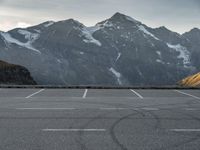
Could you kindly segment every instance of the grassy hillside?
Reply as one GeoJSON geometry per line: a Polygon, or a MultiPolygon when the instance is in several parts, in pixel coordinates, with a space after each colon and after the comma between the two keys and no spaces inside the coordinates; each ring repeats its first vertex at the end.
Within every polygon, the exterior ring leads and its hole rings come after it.
{"type": "Polygon", "coordinates": [[[196,74],[188,77],[186,78],[179,82],[181,83],[178,83],[182,86],[191,87],[200,87],[200,72],[196,74]]]}

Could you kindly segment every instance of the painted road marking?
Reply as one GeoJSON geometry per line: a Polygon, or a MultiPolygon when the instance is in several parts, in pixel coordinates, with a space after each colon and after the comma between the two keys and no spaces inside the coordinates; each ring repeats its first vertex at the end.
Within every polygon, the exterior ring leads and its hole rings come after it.
{"type": "Polygon", "coordinates": [[[82,97],[84,99],[85,99],[87,95],[88,89],[85,89],[85,91],[82,97]]]}
{"type": "Polygon", "coordinates": [[[200,97],[195,96],[181,91],[179,90],[173,90],[176,92],[189,96],[194,98],[200,100],[200,97]]]}
{"type": "MultiPolygon", "coordinates": [[[[103,108],[104,107],[100,108],[92,108],[90,109],[103,110],[141,110],[156,111],[161,109],[155,108],[147,108],[149,107],[141,108],[116,108],[118,107],[114,108],[116,107],[110,108],[105,108],[107,107],[103,108]]],[[[91,108],[14,108],[17,110],[80,110],[87,109],[87,110],[91,108]]]]}
{"type": "Polygon", "coordinates": [[[141,109],[149,111],[158,111],[160,109],[156,108],[152,108],[144,107],[145,108],[141,108],[141,109]]]}
{"type": "Polygon", "coordinates": [[[133,110],[130,108],[100,108],[100,110],[133,110]]]}
{"type": "Polygon", "coordinates": [[[42,131],[47,132],[81,132],[79,131],[88,132],[104,132],[107,130],[105,129],[42,129],[42,131]]]}
{"type": "MultiPolygon", "coordinates": [[[[109,107],[93,108],[69,108],[71,107],[67,108],[34,108],[28,107],[30,108],[15,108],[13,109],[20,110],[90,110],[88,109],[93,110],[109,110],[107,111],[112,110],[110,111],[115,110],[140,110],[153,111],[164,110],[177,109],[175,108],[153,108],[149,107],[137,108],[124,108],[120,107],[122,108],[118,107],[120,108],[116,107],[109,107]]],[[[182,108],[182,110],[189,111],[199,111],[200,109],[194,108],[182,108]]]]}
{"type": "Polygon", "coordinates": [[[35,95],[45,90],[46,89],[42,89],[38,91],[26,97],[26,98],[30,98],[35,95]]]}
{"type": "Polygon", "coordinates": [[[77,108],[15,108],[18,110],[74,110],[77,108]]]}
{"type": "Polygon", "coordinates": [[[133,93],[137,95],[140,99],[144,99],[142,98],[144,97],[137,92],[132,89],[130,89],[133,93]]]}
{"type": "Polygon", "coordinates": [[[192,108],[185,108],[186,111],[196,111],[198,109],[192,108]]]}
{"type": "Polygon", "coordinates": [[[170,129],[170,131],[177,132],[200,132],[200,129],[170,129]]]}

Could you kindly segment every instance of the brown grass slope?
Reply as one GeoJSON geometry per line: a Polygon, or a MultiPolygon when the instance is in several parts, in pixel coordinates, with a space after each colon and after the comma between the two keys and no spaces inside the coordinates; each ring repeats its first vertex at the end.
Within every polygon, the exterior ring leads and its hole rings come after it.
{"type": "Polygon", "coordinates": [[[200,72],[196,74],[188,77],[184,79],[182,81],[181,80],[179,84],[182,86],[189,87],[200,87],[200,72]]]}
{"type": "Polygon", "coordinates": [[[0,84],[3,84],[8,85],[6,84],[12,85],[10,84],[15,85],[35,85],[36,83],[32,77],[31,76],[29,71],[24,67],[18,65],[10,64],[6,62],[0,60],[0,84]]]}

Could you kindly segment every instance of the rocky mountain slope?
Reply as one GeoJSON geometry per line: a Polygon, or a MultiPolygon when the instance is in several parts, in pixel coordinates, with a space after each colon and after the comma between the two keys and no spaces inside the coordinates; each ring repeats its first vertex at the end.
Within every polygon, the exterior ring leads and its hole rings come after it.
{"type": "Polygon", "coordinates": [[[200,87],[200,73],[197,73],[197,74],[190,76],[180,81],[182,82],[178,83],[182,86],[189,87],[200,87]]]}
{"type": "Polygon", "coordinates": [[[72,19],[56,22],[49,21],[35,26],[24,29],[15,29],[8,32],[0,32],[0,59],[25,66],[31,73],[38,84],[73,85],[131,85],[135,86],[154,85],[173,85],[186,76],[200,69],[199,66],[200,48],[199,50],[200,41],[199,37],[200,29],[194,29],[189,32],[182,35],[171,31],[165,27],[155,28],[151,28],[140,22],[128,16],[117,13],[110,18],[99,23],[92,27],[86,27],[81,23],[72,19]]]}
{"type": "Polygon", "coordinates": [[[4,84],[21,85],[35,85],[36,83],[31,76],[28,70],[25,68],[21,66],[7,63],[3,61],[0,61],[0,84],[4,84]]]}

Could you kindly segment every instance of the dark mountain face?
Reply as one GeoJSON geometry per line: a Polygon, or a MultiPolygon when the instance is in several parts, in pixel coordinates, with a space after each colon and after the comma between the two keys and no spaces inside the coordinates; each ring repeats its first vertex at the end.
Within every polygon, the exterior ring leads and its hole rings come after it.
{"type": "Polygon", "coordinates": [[[21,85],[35,85],[36,83],[31,76],[28,70],[25,68],[21,66],[10,64],[7,63],[3,61],[0,61],[0,84],[4,84],[21,85]]]}
{"type": "Polygon", "coordinates": [[[182,35],[185,37],[191,42],[196,45],[196,44],[199,45],[200,45],[200,29],[196,28],[192,29],[191,31],[187,32],[184,34],[182,35]]]}
{"type": "Polygon", "coordinates": [[[171,31],[164,27],[153,29],[132,18],[122,14],[117,13],[111,18],[101,22],[92,27],[87,27],[77,21],[71,19],[58,22],[47,22],[25,29],[15,29],[6,33],[0,32],[0,47],[2,47],[0,53],[0,59],[19,64],[28,68],[36,81],[40,84],[71,85],[131,85],[135,86],[140,85],[172,85],[189,74],[198,69],[198,62],[191,60],[195,42],[191,42],[188,37],[171,31]]]}
{"type": "MultiPolygon", "coordinates": [[[[3,37],[0,35],[0,49],[7,47],[6,46],[6,44],[3,37]]],[[[0,30],[0,32],[1,32],[1,31],[0,30]]]]}
{"type": "Polygon", "coordinates": [[[187,32],[184,34],[183,35],[191,44],[190,43],[191,57],[191,61],[192,65],[196,67],[199,71],[200,69],[200,29],[195,28],[191,30],[192,31],[187,32]]]}

